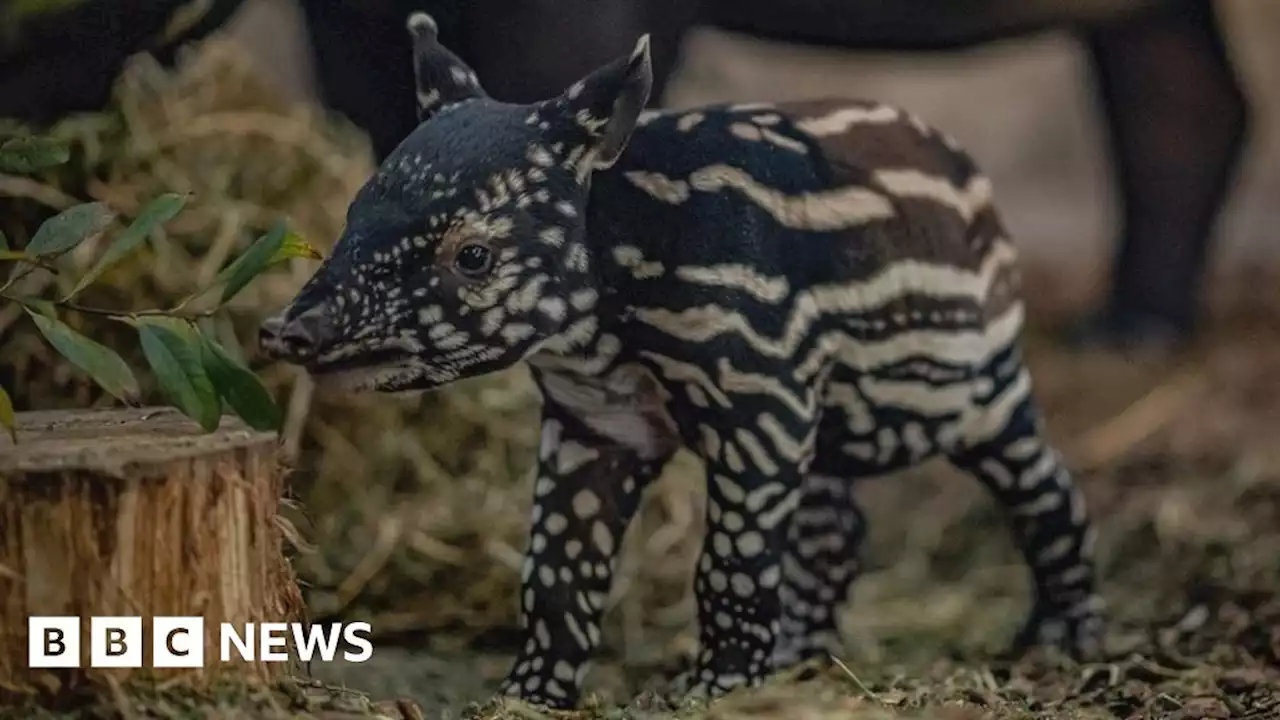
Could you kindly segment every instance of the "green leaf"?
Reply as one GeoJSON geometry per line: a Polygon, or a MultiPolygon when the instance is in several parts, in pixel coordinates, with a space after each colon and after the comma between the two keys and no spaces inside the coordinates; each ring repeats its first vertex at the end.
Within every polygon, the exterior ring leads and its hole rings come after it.
{"type": "Polygon", "coordinates": [[[0,250],[8,251],[10,247],[7,237],[3,231],[0,231],[0,250]]]}
{"type": "Polygon", "coordinates": [[[256,375],[232,356],[211,337],[202,334],[201,348],[203,365],[220,396],[250,427],[258,431],[278,430],[282,422],[282,413],[272,397],[256,375]]]}
{"type": "Polygon", "coordinates": [[[99,260],[63,300],[69,300],[98,278],[106,269],[123,258],[140,245],[154,230],[175,217],[187,203],[187,196],[168,192],[153,199],[145,205],[130,225],[117,236],[99,260]]]}
{"type": "Polygon", "coordinates": [[[80,334],[56,318],[51,308],[45,303],[23,300],[24,308],[44,337],[58,352],[74,365],[92,377],[96,383],[113,396],[128,404],[136,404],[140,391],[138,383],[131,369],[115,351],[80,334]]]}
{"type": "Polygon", "coordinates": [[[17,445],[16,422],[16,417],[10,396],[4,388],[0,385],[0,424],[8,433],[13,443],[17,445]]]}
{"type": "Polygon", "coordinates": [[[318,260],[322,260],[323,256],[320,252],[291,230],[286,236],[282,244],[270,261],[271,265],[293,258],[302,258],[318,260]]]}
{"type": "Polygon", "coordinates": [[[163,391],[185,415],[197,421],[207,433],[219,427],[222,412],[221,401],[202,365],[199,336],[186,323],[170,318],[139,318],[137,326],[143,352],[163,391]]]}
{"type": "Polygon", "coordinates": [[[0,172],[23,174],[30,174],[65,163],[69,160],[70,152],[67,144],[48,138],[28,136],[11,138],[0,145],[0,172]]]}
{"type": "Polygon", "coordinates": [[[89,237],[102,231],[114,220],[114,215],[104,203],[94,202],[74,206],[45,221],[40,227],[25,250],[30,256],[41,257],[63,253],[75,247],[89,237]]]}
{"type": "Polygon", "coordinates": [[[17,300],[24,305],[30,311],[34,311],[50,319],[57,320],[55,307],[52,302],[41,298],[31,297],[22,297],[17,300]]]}
{"type": "Polygon", "coordinates": [[[270,261],[283,246],[287,230],[285,223],[279,220],[270,231],[262,236],[231,264],[219,274],[218,279],[226,282],[219,304],[225,303],[237,294],[263,270],[269,265],[270,261]]]}

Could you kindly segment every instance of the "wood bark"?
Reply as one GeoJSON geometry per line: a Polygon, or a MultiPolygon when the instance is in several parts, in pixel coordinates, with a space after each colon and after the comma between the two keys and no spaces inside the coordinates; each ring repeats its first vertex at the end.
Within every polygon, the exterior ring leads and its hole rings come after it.
{"type": "Polygon", "coordinates": [[[30,412],[18,415],[18,443],[0,436],[0,706],[24,699],[44,702],[136,681],[207,688],[224,681],[271,682],[297,669],[289,662],[220,661],[220,623],[233,623],[242,633],[246,623],[303,621],[302,597],[284,552],[284,535],[277,514],[286,476],[275,434],[253,431],[234,417],[225,417],[220,430],[203,434],[195,423],[168,407],[115,410],[30,412]],[[90,668],[90,616],[141,616],[143,659],[141,668],[90,668]],[[152,622],[156,616],[198,616],[204,619],[204,666],[200,668],[152,668],[152,622]],[[80,668],[29,668],[28,621],[31,615],[80,617],[80,668]]]}

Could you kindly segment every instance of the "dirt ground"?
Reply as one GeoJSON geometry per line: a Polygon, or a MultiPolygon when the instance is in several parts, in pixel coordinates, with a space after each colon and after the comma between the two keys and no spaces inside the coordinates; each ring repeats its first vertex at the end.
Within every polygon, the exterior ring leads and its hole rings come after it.
{"type": "MultiPolygon", "coordinates": [[[[773,687],[739,693],[707,709],[670,707],[659,694],[632,695],[646,689],[661,691],[662,667],[605,660],[588,682],[596,695],[584,718],[1053,718],[1280,718],[1280,450],[1272,444],[1280,421],[1280,378],[1274,360],[1280,352],[1280,315],[1249,312],[1225,318],[1204,347],[1177,361],[1158,362],[1064,355],[1033,335],[1029,354],[1052,432],[1078,473],[1099,524],[1101,562],[1112,619],[1109,662],[1080,667],[1060,658],[1032,658],[1010,666],[996,660],[1025,609],[1026,579],[993,506],[975,484],[938,465],[860,488],[873,528],[868,571],[857,583],[844,617],[847,651],[838,664],[780,678],[773,687]]],[[[501,651],[479,652],[438,637],[419,640],[415,648],[380,646],[369,663],[313,665],[314,677],[368,692],[375,698],[412,697],[429,717],[535,718],[528,709],[485,705],[511,658],[501,651]]],[[[691,641],[689,628],[663,650],[691,641]]]]}

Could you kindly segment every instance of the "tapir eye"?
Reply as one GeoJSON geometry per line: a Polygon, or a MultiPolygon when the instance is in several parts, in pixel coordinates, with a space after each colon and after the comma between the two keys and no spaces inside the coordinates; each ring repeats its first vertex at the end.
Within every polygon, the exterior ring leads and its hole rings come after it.
{"type": "Polygon", "coordinates": [[[489,248],[478,244],[469,244],[462,247],[455,256],[454,263],[458,270],[465,275],[472,276],[479,276],[489,272],[493,262],[493,254],[489,248]]]}

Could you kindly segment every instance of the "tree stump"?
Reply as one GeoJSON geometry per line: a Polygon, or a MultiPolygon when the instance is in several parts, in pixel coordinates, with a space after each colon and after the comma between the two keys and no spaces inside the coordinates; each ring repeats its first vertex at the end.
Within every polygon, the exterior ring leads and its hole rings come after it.
{"type": "Polygon", "coordinates": [[[303,621],[302,598],[284,552],[284,536],[277,514],[286,476],[275,434],[254,431],[229,415],[218,431],[206,434],[179,412],[166,407],[116,410],[31,412],[18,415],[18,444],[0,436],[0,705],[20,700],[48,703],[138,681],[163,681],[166,687],[208,688],[226,682],[270,683],[295,671],[294,663],[220,659],[220,623],[231,623],[242,632],[247,623],[303,621]],[[32,615],[80,617],[79,668],[30,668],[27,626],[32,615]],[[142,668],[90,668],[91,616],[141,617],[142,668]],[[204,665],[199,668],[153,668],[153,623],[156,615],[204,618],[204,665]]]}

